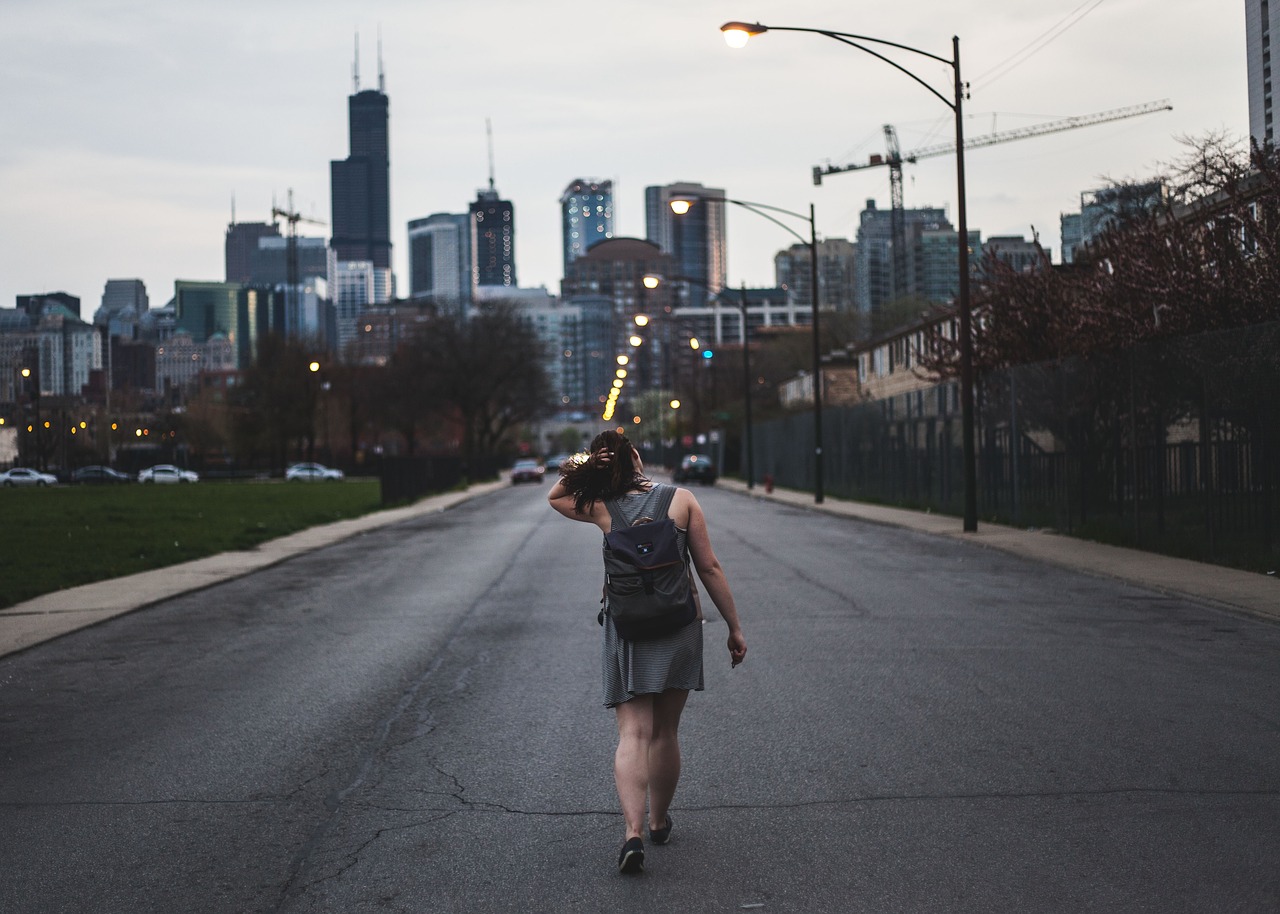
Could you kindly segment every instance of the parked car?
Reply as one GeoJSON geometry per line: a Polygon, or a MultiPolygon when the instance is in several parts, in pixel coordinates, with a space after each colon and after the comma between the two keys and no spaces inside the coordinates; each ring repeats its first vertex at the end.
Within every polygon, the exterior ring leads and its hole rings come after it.
{"type": "Polygon", "coordinates": [[[573,455],[566,453],[560,453],[548,457],[545,462],[545,467],[554,473],[558,474],[564,463],[570,459],[573,455]]]}
{"type": "Polygon", "coordinates": [[[165,484],[194,483],[199,481],[199,475],[192,471],[182,469],[173,465],[157,465],[141,471],[138,475],[138,483],[165,484]]]}
{"type": "Polygon", "coordinates": [[[344,474],[342,470],[311,462],[304,462],[291,465],[286,469],[285,479],[289,481],[339,481],[344,479],[344,474]]]}
{"type": "Polygon", "coordinates": [[[683,457],[680,466],[673,472],[673,481],[677,483],[696,482],[706,485],[712,485],[717,481],[718,473],[714,463],[708,455],[690,454],[683,457]]]}
{"type": "Polygon", "coordinates": [[[542,483],[544,479],[545,468],[535,460],[519,460],[514,463],[511,472],[511,483],[515,485],[523,482],[542,483]]]}
{"type": "Polygon", "coordinates": [[[57,476],[27,468],[15,467],[0,474],[0,484],[6,487],[29,486],[48,486],[58,484],[57,476]]]}
{"type": "Polygon", "coordinates": [[[75,469],[71,474],[69,481],[73,484],[105,485],[124,484],[134,482],[133,477],[106,466],[92,465],[75,469]]]}

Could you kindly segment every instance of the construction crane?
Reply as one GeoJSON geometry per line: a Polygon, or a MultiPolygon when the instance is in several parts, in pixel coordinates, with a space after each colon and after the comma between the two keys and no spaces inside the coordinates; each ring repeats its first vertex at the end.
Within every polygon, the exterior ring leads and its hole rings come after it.
{"type": "Polygon", "coordinates": [[[292,187],[287,192],[287,208],[283,209],[277,206],[273,199],[272,214],[272,222],[283,218],[288,224],[288,232],[286,246],[286,278],[287,282],[286,297],[287,310],[291,313],[288,319],[293,320],[293,310],[294,298],[299,281],[297,247],[297,226],[300,221],[316,225],[327,225],[322,221],[303,216],[294,209],[292,187]]]}
{"type": "MultiPolygon", "coordinates": [[[[890,171],[891,209],[891,224],[895,289],[900,291],[906,289],[905,238],[905,211],[903,197],[902,166],[904,162],[913,163],[925,158],[954,154],[956,150],[955,142],[923,147],[902,155],[894,126],[886,124],[883,129],[886,143],[886,155],[873,154],[865,164],[813,166],[813,183],[820,186],[824,176],[877,167],[888,167],[890,171]]],[[[965,150],[1065,131],[1173,109],[1167,98],[1158,101],[1109,110],[1093,114],[1066,118],[1026,127],[967,138],[964,144],[965,150]]]]}

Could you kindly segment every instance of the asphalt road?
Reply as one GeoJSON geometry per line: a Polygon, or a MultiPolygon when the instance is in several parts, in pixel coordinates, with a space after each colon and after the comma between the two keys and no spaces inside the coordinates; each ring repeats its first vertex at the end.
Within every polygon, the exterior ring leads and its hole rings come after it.
{"type": "Polygon", "coordinates": [[[622,835],[611,775],[613,716],[599,704],[598,533],[551,514],[543,486],[501,491],[53,641],[0,661],[0,912],[582,912],[1273,911],[1280,899],[1280,626],[966,544],[703,489],[714,542],[739,598],[751,655],[731,672],[721,623],[707,623],[707,692],[691,697],[684,724],[685,769],[670,846],[650,849],[644,876],[621,878],[613,865],[622,835]]]}

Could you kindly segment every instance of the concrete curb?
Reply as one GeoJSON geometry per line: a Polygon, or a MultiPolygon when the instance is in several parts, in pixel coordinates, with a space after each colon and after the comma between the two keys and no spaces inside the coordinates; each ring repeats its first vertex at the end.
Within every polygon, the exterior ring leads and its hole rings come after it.
{"type": "Polygon", "coordinates": [[[965,533],[960,518],[825,497],[823,505],[814,505],[812,493],[777,489],[768,494],[759,486],[749,490],[740,480],[721,480],[722,487],[749,497],[766,499],[798,507],[948,537],[1066,568],[1130,583],[1163,593],[1191,598],[1270,621],[1280,622],[1280,576],[1261,574],[1083,540],[1050,532],[981,523],[976,533],[965,533]]]}
{"type": "Polygon", "coordinates": [[[366,531],[445,510],[471,499],[485,495],[507,486],[506,480],[470,486],[467,490],[429,497],[409,506],[379,511],[359,517],[314,527],[263,543],[253,549],[222,553],[176,565],[56,591],[0,610],[0,657],[143,608],[184,593],[195,591],[283,562],[295,556],[356,536],[366,531]]]}

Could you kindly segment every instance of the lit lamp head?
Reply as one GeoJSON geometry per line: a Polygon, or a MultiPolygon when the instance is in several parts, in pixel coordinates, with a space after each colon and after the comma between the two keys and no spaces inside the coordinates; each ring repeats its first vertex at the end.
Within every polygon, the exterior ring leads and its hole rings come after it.
{"type": "Polygon", "coordinates": [[[692,199],[684,198],[675,198],[669,201],[670,208],[675,215],[681,216],[687,214],[692,207],[694,202],[692,199]]]}
{"type": "Polygon", "coordinates": [[[726,42],[733,49],[745,47],[751,37],[767,32],[768,28],[757,23],[751,24],[742,22],[732,21],[726,23],[720,27],[726,42]]]}
{"type": "Polygon", "coordinates": [[[642,281],[645,288],[652,290],[658,287],[662,281],[662,277],[652,274],[648,274],[643,277],[642,281]]]}

